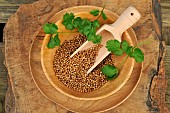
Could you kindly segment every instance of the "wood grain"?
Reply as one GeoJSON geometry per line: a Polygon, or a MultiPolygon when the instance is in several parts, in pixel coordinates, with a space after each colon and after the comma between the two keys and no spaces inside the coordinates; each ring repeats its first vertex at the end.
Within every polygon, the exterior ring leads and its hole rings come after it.
{"type": "MultiPolygon", "coordinates": [[[[61,1],[46,0],[41,0],[33,4],[27,5],[23,5],[19,8],[17,13],[11,17],[7,23],[4,31],[5,45],[5,51],[6,63],[15,99],[15,112],[27,113],[28,112],[36,113],[47,112],[53,113],[54,112],[58,112],[58,106],[44,97],[33,83],[29,69],[28,59],[29,61],[28,53],[31,44],[41,28],[41,26],[45,23],[57,12],[65,8],[72,6],[80,5],[89,4],[97,6],[101,6],[105,1],[97,0],[77,0],[67,1],[69,0],[61,1]],[[29,12],[31,8],[33,11],[29,12]]],[[[159,44],[163,47],[161,43],[160,30],[157,19],[157,16],[151,15],[152,4],[151,0],[146,1],[146,0],[137,1],[135,0],[128,1],[114,0],[110,0],[110,3],[107,4],[107,9],[108,9],[119,14],[131,4],[135,6],[141,13],[142,15],[141,21],[133,26],[137,35],[139,42],[146,40],[151,40],[152,44],[140,47],[145,51],[145,60],[142,73],[142,77],[137,88],[131,96],[122,104],[112,111],[112,113],[116,112],[119,113],[127,112],[125,113],[138,112],[147,113],[153,111],[159,111],[160,107],[154,108],[152,101],[153,97],[148,93],[151,87],[152,79],[156,74],[154,73],[159,71],[158,65],[162,59],[160,59],[163,51],[159,44]]],[[[159,4],[158,1],[155,0],[154,3],[159,4]]],[[[156,105],[160,106],[159,103],[156,105]]],[[[155,14],[155,12],[152,13],[155,14]]]]}
{"type": "Polygon", "coordinates": [[[170,16],[169,18],[170,12],[170,1],[166,0],[162,0],[161,3],[162,19],[163,28],[164,27],[170,27],[170,16]]]}
{"type": "Polygon", "coordinates": [[[3,63],[4,62],[4,58],[3,54],[2,49],[4,49],[4,44],[2,43],[0,43],[0,112],[3,112],[1,113],[5,112],[5,105],[4,107],[5,103],[5,95],[7,88],[7,72],[5,67],[3,63]]]}
{"type": "Polygon", "coordinates": [[[169,17],[170,13],[170,1],[166,0],[161,0],[161,4],[162,18],[162,25],[163,27],[162,28],[163,38],[166,44],[166,45],[170,45],[170,37],[169,39],[170,35],[170,15],[169,17]]]}
{"type": "Polygon", "coordinates": [[[169,71],[170,67],[170,64],[169,66],[170,62],[170,46],[166,46],[166,53],[164,61],[165,71],[165,72],[167,79],[167,87],[165,97],[166,102],[169,109],[170,111],[170,69],[169,71]]]}
{"type": "Polygon", "coordinates": [[[36,1],[38,0],[0,0],[0,23],[6,23],[7,21],[10,17],[10,16],[16,12],[20,5],[21,4],[31,3],[36,1]]]}

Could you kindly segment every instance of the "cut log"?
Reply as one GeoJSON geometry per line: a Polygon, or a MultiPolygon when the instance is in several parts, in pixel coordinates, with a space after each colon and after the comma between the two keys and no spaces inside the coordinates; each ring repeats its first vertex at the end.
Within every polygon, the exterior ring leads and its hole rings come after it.
{"type": "Polygon", "coordinates": [[[159,2],[156,0],[139,0],[141,1],[133,0],[112,0],[108,1],[98,0],[73,0],[71,1],[67,0],[63,1],[57,0],[41,0],[32,4],[21,5],[17,12],[9,19],[7,23],[4,31],[5,45],[5,50],[6,66],[8,70],[12,89],[15,99],[14,97],[15,108],[11,108],[11,110],[14,109],[14,113],[41,113],[45,112],[51,113],[58,112],[63,113],[67,112],[67,110],[59,106],[48,99],[39,91],[34,82],[31,76],[31,73],[29,69],[29,50],[33,41],[36,36],[41,34],[41,29],[42,25],[48,21],[55,13],[65,8],[73,6],[82,5],[88,5],[103,6],[103,4],[106,4],[106,8],[120,15],[122,11],[130,5],[132,5],[136,7],[142,15],[141,20],[133,26],[139,42],[148,41],[152,42],[148,45],[144,45],[140,47],[145,54],[145,60],[143,64],[143,68],[141,76],[140,81],[136,89],[130,97],[123,103],[114,109],[107,112],[114,113],[114,112],[123,113],[132,113],[132,111],[135,113],[149,113],[153,111],[160,111],[163,113],[167,112],[165,100],[155,101],[160,99],[159,95],[158,97],[153,97],[154,94],[159,93],[162,95],[165,95],[165,85],[162,86],[162,89],[155,87],[156,90],[150,90],[157,85],[152,85],[152,83],[158,84],[158,82],[152,82],[156,76],[158,76],[163,79],[162,82],[167,81],[164,78],[164,73],[159,73],[163,69],[162,64],[164,49],[164,45],[162,44],[161,27],[160,11],[159,2]],[[156,101],[157,106],[154,105],[156,101]]]}

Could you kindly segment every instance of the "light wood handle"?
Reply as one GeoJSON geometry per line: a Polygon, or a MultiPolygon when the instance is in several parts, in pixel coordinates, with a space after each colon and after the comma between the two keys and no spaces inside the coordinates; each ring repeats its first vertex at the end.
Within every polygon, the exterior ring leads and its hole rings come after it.
{"type": "Polygon", "coordinates": [[[134,6],[129,6],[119,17],[116,21],[115,23],[111,24],[111,26],[116,28],[117,30],[118,33],[119,31],[119,36],[121,36],[124,31],[125,31],[140,19],[141,15],[138,11],[138,10],[133,7],[134,6]]]}

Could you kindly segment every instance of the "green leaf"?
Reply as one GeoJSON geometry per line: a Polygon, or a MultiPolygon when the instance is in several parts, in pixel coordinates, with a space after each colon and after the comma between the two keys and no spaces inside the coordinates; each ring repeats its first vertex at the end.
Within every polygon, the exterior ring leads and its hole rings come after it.
{"type": "Polygon", "coordinates": [[[58,35],[57,33],[54,37],[55,41],[55,45],[58,46],[60,45],[60,40],[58,36],[58,35]]]}
{"type": "Polygon", "coordinates": [[[100,27],[100,24],[98,20],[94,20],[93,25],[95,27],[100,27]]]}
{"type": "Polygon", "coordinates": [[[66,29],[71,30],[73,30],[75,28],[73,24],[71,23],[69,23],[65,25],[66,29]]]}
{"type": "Polygon", "coordinates": [[[58,28],[56,24],[52,23],[46,23],[43,27],[45,33],[48,34],[53,34],[57,33],[58,28]]]}
{"type": "Polygon", "coordinates": [[[127,51],[127,49],[129,46],[128,42],[125,40],[123,40],[121,44],[122,48],[122,50],[127,51]]]}
{"type": "Polygon", "coordinates": [[[134,60],[137,62],[143,62],[144,60],[144,55],[142,51],[138,48],[135,48],[131,56],[136,59],[134,60]]]}
{"type": "Polygon", "coordinates": [[[54,37],[50,37],[50,41],[48,42],[47,47],[51,49],[55,47],[60,45],[60,38],[59,40],[58,35],[57,33],[54,37]]]}
{"type": "Polygon", "coordinates": [[[108,19],[107,18],[106,13],[105,15],[104,11],[101,11],[101,15],[104,20],[108,19]]]}
{"type": "Polygon", "coordinates": [[[101,43],[102,36],[100,35],[94,35],[94,37],[92,41],[95,45],[96,44],[101,43]]]}
{"type": "Polygon", "coordinates": [[[106,49],[107,47],[108,51],[112,51],[111,52],[115,50],[115,49],[119,49],[120,47],[120,42],[117,40],[110,40],[106,42],[106,49]]]}
{"type": "Polygon", "coordinates": [[[108,79],[115,78],[118,76],[118,70],[115,66],[111,65],[105,65],[102,69],[102,73],[108,77],[108,79]]]}
{"type": "Polygon", "coordinates": [[[81,25],[82,21],[83,20],[79,17],[78,17],[74,19],[73,22],[74,26],[77,27],[81,25]]]}
{"type": "Polygon", "coordinates": [[[126,55],[127,53],[131,58],[132,56],[133,50],[133,46],[129,46],[126,51],[126,55]]]}
{"type": "Polygon", "coordinates": [[[119,41],[117,40],[110,40],[106,42],[106,47],[108,50],[109,51],[113,52],[114,54],[119,56],[123,54],[124,51],[120,48],[120,44],[121,45],[119,41]]]}
{"type": "Polygon", "coordinates": [[[121,49],[117,49],[113,51],[114,54],[118,56],[120,56],[125,52],[121,49]]]}
{"type": "Polygon", "coordinates": [[[90,33],[87,35],[87,40],[90,41],[92,41],[94,38],[94,34],[90,33]]]}
{"type": "Polygon", "coordinates": [[[73,13],[66,13],[63,17],[63,21],[68,21],[68,22],[73,20],[75,16],[74,15],[73,13]]]}
{"type": "Polygon", "coordinates": [[[51,36],[49,43],[48,41],[47,47],[52,49],[53,48],[56,46],[56,43],[54,38],[52,37],[51,36]]]}
{"type": "Polygon", "coordinates": [[[66,13],[63,17],[63,21],[62,24],[67,28],[65,29],[72,30],[75,28],[75,27],[73,23],[73,21],[74,17],[75,17],[73,13],[66,13]]]}
{"type": "Polygon", "coordinates": [[[94,15],[92,16],[97,16],[98,15],[100,11],[96,9],[97,10],[94,10],[90,11],[90,14],[94,15]]]}

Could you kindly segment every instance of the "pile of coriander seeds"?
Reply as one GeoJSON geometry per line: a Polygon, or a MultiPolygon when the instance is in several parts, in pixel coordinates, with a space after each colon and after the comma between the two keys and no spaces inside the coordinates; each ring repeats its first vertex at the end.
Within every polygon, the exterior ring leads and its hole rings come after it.
{"type": "Polygon", "coordinates": [[[89,68],[93,65],[98,54],[99,49],[103,46],[99,44],[92,47],[86,50],[80,51],[75,55],[71,58],[70,57],[76,50],[77,49],[86,41],[86,37],[82,35],[77,35],[71,40],[63,42],[63,44],[59,46],[54,57],[54,60],[53,65],[55,73],[59,80],[67,87],[76,91],[81,92],[90,92],[94,90],[96,90],[103,86],[107,81],[106,77],[101,71],[101,69],[103,66],[108,64],[113,65],[114,62],[112,60],[112,54],[111,54],[104,59],[91,73],[87,74],[86,74],[89,68]]]}

